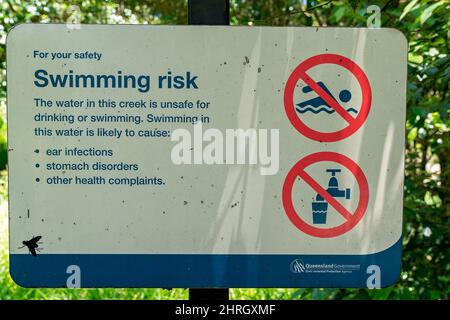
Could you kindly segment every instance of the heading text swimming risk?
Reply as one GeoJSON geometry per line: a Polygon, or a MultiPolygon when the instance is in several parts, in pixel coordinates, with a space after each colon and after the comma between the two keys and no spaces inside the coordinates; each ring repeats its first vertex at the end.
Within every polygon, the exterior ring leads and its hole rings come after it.
{"type": "MultiPolygon", "coordinates": [[[[69,72],[64,74],[52,73],[44,69],[39,69],[34,72],[34,85],[39,88],[45,88],[49,87],[56,88],[94,88],[103,89],[107,88],[112,89],[126,89],[130,88],[135,89],[141,93],[146,93],[152,88],[150,75],[142,74],[143,75],[126,74],[119,70],[114,74],[83,74],[77,73],[73,70],[69,70],[69,72]]],[[[175,75],[169,70],[166,74],[157,76],[157,83],[155,85],[160,89],[199,89],[197,84],[198,76],[193,75],[188,71],[181,75],[175,75]]]]}

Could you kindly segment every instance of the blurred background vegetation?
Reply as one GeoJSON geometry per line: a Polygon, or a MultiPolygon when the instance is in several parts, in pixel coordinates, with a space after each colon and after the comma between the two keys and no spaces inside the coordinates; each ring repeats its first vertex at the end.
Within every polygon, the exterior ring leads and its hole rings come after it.
{"type": "MultiPolygon", "coordinates": [[[[260,1],[231,0],[231,25],[306,26],[333,26],[366,27],[370,14],[366,12],[369,5],[378,5],[381,10],[381,26],[396,28],[402,31],[409,40],[407,117],[406,132],[406,155],[403,245],[403,266],[401,276],[397,284],[389,288],[379,290],[353,289],[231,289],[231,299],[449,299],[449,278],[450,152],[449,82],[450,74],[449,37],[450,0],[438,1],[423,0],[345,1],[275,0],[260,1]]],[[[0,0],[0,170],[3,170],[0,176],[0,299],[187,299],[187,291],[183,289],[166,290],[157,289],[23,289],[13,283],[8,273],[7,234],[7,177],[6,112],[7,108],[6,91],[6,54],[5,45],[7,32],[16,24],[25,22],[44,23],[57,23],[70,22],[114,24],[121,23],[172,24],[187,24],[187,0],[134,0],[110,1],[84,0],[80,1],[28,0],[0,0]]]]}

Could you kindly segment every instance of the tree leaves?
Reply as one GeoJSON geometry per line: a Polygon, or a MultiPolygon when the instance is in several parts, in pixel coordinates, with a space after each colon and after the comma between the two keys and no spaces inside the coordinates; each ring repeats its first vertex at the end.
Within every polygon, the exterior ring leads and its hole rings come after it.
{"type": "Polygon", "coordinates": [[[440,1],[436,3],[429,6],[424,10],[420,16],[420,22],[422,26],[431,16],[432,18],[433,11],[445,4],[445,1],[440,1]]]}
{"type": "Polygon", "coordinates": [[[414,8],[418,2],[418,0],[414,0],[412,1],[406,5],[400,17],[399,16],[399,21],[401,21],[409,12],[413,10],[413,6],[414,8]]]}

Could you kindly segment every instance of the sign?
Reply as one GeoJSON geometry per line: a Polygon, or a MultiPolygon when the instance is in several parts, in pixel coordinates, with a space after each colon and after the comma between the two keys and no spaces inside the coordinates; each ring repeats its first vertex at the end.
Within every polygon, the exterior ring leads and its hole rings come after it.
{"type": "MultiPolygon", "coordinates": [[[[354,62],[346,57],[335,54],[320,54],[307,59],[301,63],[292,73],[288,80],[285,90],[285,104],[286,112],[291,122],[299,132],[313,140],[319,141],[334,142],[345,138],[351,135],[363,125],[367,118],[370,109],[372,97],[370,84],[367,77],[358,65],[354,62]],[[324,86],[324,88],[307,75],[307,71],[313,68],[327,63],[330,64],[335,64],[348,70],[356,79],[361,89],[362,102],[358,114],[355,119],[349,111],[354,109],[345,110],[324,86]],[[313,129],[304,124],[298,116],[296,110],[303,114],[302,110],[294,108],[293,102],[294,90],[299,79],[303,80],[309,87],[309,91],[314,91],[317,95],[314,101],[318,101],[333,109],[346,121],[348,122],[348,126],[336,132],[320,132],[313,129]]],[[[351,93],[347,90],[342,90],[338,97],[344,102],[348,102],[351,98],[351,93]]]]}
{"type": "Polygon", "coordinates": [[[52,24],[25,24],[16,26],[7,36],[7,53],[10,245],[11,276],[20,286],[31,287],[386,287],[395,282],[400,272],[404,159],[405,110],[407,44],[402,34],[392,29],[273,27],[86,25],[74,29],[52,24]]]}
{"type": "Polygon", "coordinates": [[[312,236],[326,238],[339,236],[347,232],[357,225],[363,216],[367,207],[369,195],[368,184],[363,172],[359,166],[349,158],[337,153],[325,152],[312,154],[300,160],[289,172],[284,185],[283,192],[283,202],[286,212],[293,223],[302,231],[312,236]],[[332,177],[342,169],[327,169],[332,175],[329,187],[326,191],[315,179],[305,172],[305,168],[312,164],[323,161],[333,162],[342,166],[353,174],[356,179],[359,189],[360,198],[355,212],[351,213],[334,198],[337,197],[344,197],[350,200],[350,189],[343,190],[339,190],[337,183],[333,184],[337,179],[332,177]],[[313,189],[317,192],[316,202],[312,202],[313,224],[326,224],[326,218],[328,206],[333,207],[345,220],[344,224],[331,228],[319,228],[310,225],[301,219],[299,215],[294,208],[292,196],[293,185],[298,176],[302,179],[313,189]]]}

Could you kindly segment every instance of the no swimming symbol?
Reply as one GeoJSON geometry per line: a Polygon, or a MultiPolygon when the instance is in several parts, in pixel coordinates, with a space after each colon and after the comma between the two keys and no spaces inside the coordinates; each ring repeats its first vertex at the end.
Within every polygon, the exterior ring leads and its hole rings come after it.
{"type": "MultiPolygon", "coordinates": [[[[284,104],[286,113],[290,121],[297,130],[303,135],[313,140],[324,142],[335,142],[347,138],[359,129],[365,122],[368,116],[370,110],[372,99],[371,87],[368,79],[363,70],[352,60],[340,55],[334,54],[320,54],[309,58],[298,65],[291,74],[287,81],[284,93],[284,104]],[[307,71],[314,67],[319,66],[324,64],[334,64],[342,67],[350,71],[357,80],[361,89],[362,95],[362,102],[356,117],[352,117],[351,113],[354,109],[346,109],[342,107],[321,82],[317,82],[308,75],[307,71]],[[333,132],[322,132],[310,127],[303,122],[301,118],[297,115],[294,103],[294,92],[299,79],[309,86],[308,90],[313,91],[317,94],[319,99],[323,100],[330,108],[332,112],[337,112],[348,124],[344,129],[333,132]]],[[[340,94],[341,101],[348,101],[349,97],[347,90],[343,90],[340,94]]]]}

